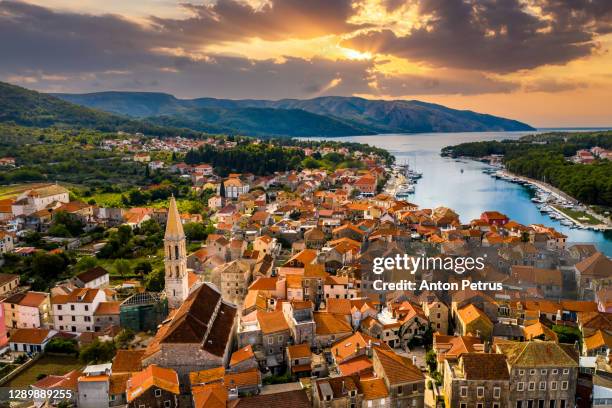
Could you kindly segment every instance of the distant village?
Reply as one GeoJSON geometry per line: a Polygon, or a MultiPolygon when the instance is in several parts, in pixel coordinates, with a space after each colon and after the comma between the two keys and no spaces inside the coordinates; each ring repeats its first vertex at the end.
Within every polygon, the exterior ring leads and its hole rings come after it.
{"type": "MultiPolygon", "coordinates": [[[[165,207],[107,207],[73,199],[70,189],[57,183],[26,185],[13,197],[0,199],[0,253],[4,255],[0,284],[0,387],[12,386],[25,373],[36,369],[47,356],[62,355],[61,345],[74,344],[80,350],[112,343],[113,354],[62,373],[37,372],[29,390],[72,390],[71,398],[34,398],[33,406],[246,408],[251,407],[349,407],[556,408],[612,406],[612,261],[592,245],[568,243],[565,235],[546,225],[523,225],[492,208],[472,220],[463,220],[451,207],[425,208],[382,192],[392,170],[378,156],[342,148],[303,148],[305,156],[335,152],[351,156],[363,163],[362,168],[292,170],[265,176],[234,173],[221,177],[209,163],[189,164],[154,159],[154,152],[182,154],[210,143],[231,150],[236,142],[219,140],[155,139],[126,136],[104,141],[98,148],[124,152],[127,158],[157,171],[176,174],[188,181],[193,192],[213,192],[204,204],[206,215],[181,212],[174,196],[165,207]],[[92,239],[86,231],[125,228],[135,231],[154,221],[165,230],[159,251],[163,259],[163,291],[147,290],[141,279],[123,278],[98,265],[53,283],[49,291],[33,291],[30,281],[5,270],[8,257],[31,258],[42,252],[73,253],[77,257],[95,257],[108,243],[105,238],[92,239]],[[464,257],[477,253],[487,258],[486,269],[458,275],[440,270],[424,270],[411,279],[451,282],[460,279],[501,282],[502,291],[373,291],[371,285],[371,258],[406,253],[424,248],[429,256],[464,257]],[[84,236],[56,237],[48,233],[59,213],[83,224],[84,236]],[[187,224],[207,224],[213,228],[197,246],[186,239],[187,224]],[[51,251],[25,241],[31,231],[42,235],[42,242],[55,244],[51,251]]],[[[14,159],[2,158],[2,165],[15,166],[14,159]]],[[[595,151],[590,153],[601,158],[610,152],[595,151]]]]}

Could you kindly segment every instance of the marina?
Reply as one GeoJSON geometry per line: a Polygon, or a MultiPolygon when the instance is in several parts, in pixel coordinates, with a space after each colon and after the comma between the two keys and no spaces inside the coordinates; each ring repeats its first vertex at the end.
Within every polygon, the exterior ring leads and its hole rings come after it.
{"type": "MultiPolygon", "coordinates": [[[[584,228],[572,225],[563,215],[563,211],[570,212],[575,211],[553,203],[561,213],[552,208],[547,213],[546,205],[532,199],[540,200],[536,189],[530,187],[526,181],[496,178],[491,175],[501,169],[479,161],[443,157],[439,154],[442,148],[462,143],[489,140],[517,139],[523,136],[538,132],[464,132],[460,133],[396,134],[348,137],[340,139],[368,144],[386,149],[394,155],[398,164],[410,163],[410,169],[423,174],[415,186],[415,191],[403,198],[424,208],[448,207],[457,212],[463,221],[479,218],[482,212],[493,210],[506,214],[509,218],[525,225],[541,224],[553,227],[558,231],[568,236],[568,243],[594,244],[608,256],[612,256],[612,230],[594,229],[583,220],[584,228]]],[[[397,186],[397,180],[390,179],[388,187],[397,186]]],[[[395,192],[395,189],[387,189],[387,193],[395,192]]]]}

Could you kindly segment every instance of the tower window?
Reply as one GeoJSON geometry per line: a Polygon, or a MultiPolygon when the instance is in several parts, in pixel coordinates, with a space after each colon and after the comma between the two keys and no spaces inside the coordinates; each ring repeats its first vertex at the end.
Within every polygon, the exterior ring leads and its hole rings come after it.
{"type": "Polygon", "coordinates": [[[177,264],[176,269],[176,277],[180,277],[180,268],[177,264]]]}
{"type": "Polygon", "coordinates": [[[177,244],[175,247],[175,259],[178,259],[179,257],[179,247],[177,244]]]}

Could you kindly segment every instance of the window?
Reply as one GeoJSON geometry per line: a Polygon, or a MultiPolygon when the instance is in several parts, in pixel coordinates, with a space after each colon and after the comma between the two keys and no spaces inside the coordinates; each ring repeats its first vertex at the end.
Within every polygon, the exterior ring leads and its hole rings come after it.
{"type": "Polygon", "coordinates": [[[560,408],[566,408],[566,400],[561,400],[560,403],[560,408]]]}
{"type": "Polygon", "coordinates": [[[162,393],[161,390],[162,389],[156,389],[155,392],[155,397],[160,397],[162,393]]]}
{"type": "Polygon", "coordinates": [[[535,388],[535,382],[529,382],[528,388],[530,392],[531,391],[535,390],[536,386],[535,388]]]}
{"type": "Polygon", "coordinates": [[[484,395],[484,387],[479,386],[478,388],[477,386],[477,396],[478,398],[482,398],[484,395]]]}
{"type": "Polygon", "coordinates": [[[500,408],[500,407],[499,403],[493,403],[492,406],[492,408],[500,408]]]}
{"type": "Polygon", "coordinates": [[[539,384],[539,390],[546,390],[546,383],[545,381],[541,381],[539,384]]]}
{"type": "Polygon", "coordinates": [[[466,386],[461,386],[460,389],[460,396],[463,397],[467,397],[468,395],[468,387],[466,386]]]}
{"type": "Polygon", "coordinates": [[[58,320],[61,321],[63,320],[63,316],[58,316],[58,320]]]}
{"type": "Polygon", "coordinates": [[[62,310],[62,305],[57,305],[57,309],[60,310],[62,310]]]}
{"type": "Polygon", "coordinates": [[[517,391],[524,391],[524,382],[519,382],[517,385],[517,391]]]}
{"type": "Polygon", "coordinates": [[[70,310],[73,311],[75,310],[75,306],[74,305],[70,305],[70,310]]]}
{"type": "Polygon", "coordinates": [[[418,384],[414,383],[416,384],[413,384],[413,390],[412,388],[413,393],[416,392],[418,392],[418,384]]]}
{"type": "Polygon", "coordinates": [[[165,402],[164,400],[164,407],[169,408],[171,407],[171,402],[170,400],[166,400],[165,402]]]}
{"type": "Polygon", "coordinates": [[[549,408],[556,408],[556,401],[554,400],[550,400],[549,404],[549,408]]]}
{"type": "Polygon", "coordinates": [[[88,305],[84,305],[85,311],[88,311],[89,310],[88,305]]]}
{"type": "Polygon", "coordinates": [[[547,375],[547,369],[542,369],[541,371],[541,375],[547,375]]]}
{"type": "Polygon", "coordinates": [[[558,369],[552,369],[551,374],[553,375],[557,375],[558,373],[558,369]]]}
{"type": "Polygon", "coordinates": [[[268,340],[268,344],[271,345],[274,343],[273,338],[274,337],[269,337],[268,340]]]}
{"type": "Polygon", "coordinates": [[[460,408],[467,408],[467,403],[460,403],[460,408]]]}
{"type": "Polygon", "coordinates": [[[501,394],[501,388],[499,387],[494,387],[493,391],[493,395],[495,399],[500,398],[501,394]]]}
{"type": "Polygon", "coordinates": [[[398,396],[399,395],[401,395],[403,391],[402,386],[398,386],[397,389],[398,396]]]}
{"type": "Polygon", "coordinates": [[[568,388],[568,381],[562,381],[561,386],[561,390],[567,390],[568,388]]]}
{"type": "Polygon", "coordinates": [[[283,337],[282,335],[278,335],[277,338],[278,342],[281,343],[283,342],[283,337]]]}
{"type": "Polygon", "coordinates": [[[483,403],[477,403],[476,407],[479,408],[484,408],[483,403]]]}
{"type": "Polygon", "coordinates": [[[530,375],[536,375],[536,371],[535,369],[531,369],[530,371],[530,375]]]}
{"type": "Polygon", "coordinates": [[[518,400],[516,404],[516,408],[522,408],[523,406],[523,401],[519,400],[518,400]]]}
{"type": "Polygon", "coordinates": [[[525,374],[525,370],[521,369],[522,370],[518,370],[518,374],[519,376],[523,376],[525,374]]]}
{"type": "Polygon", "coordinates": [[[568,375],[569,373],[569,369],[564,369],[563,372],[564,375],[568,375]]]}

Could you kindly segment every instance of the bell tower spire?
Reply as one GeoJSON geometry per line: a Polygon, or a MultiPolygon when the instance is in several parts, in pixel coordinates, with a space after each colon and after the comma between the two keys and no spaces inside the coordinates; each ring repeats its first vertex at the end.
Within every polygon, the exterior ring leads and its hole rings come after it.
{"type": "Polygon", "coordinates": [[[165,265],[165,291],[168,301],[169,308],[174,309],[178,308],[187,297],[189,292],[187,266],[186,241],[184,232],[174,196],[170,198],[164,241],[165,265]]]}

